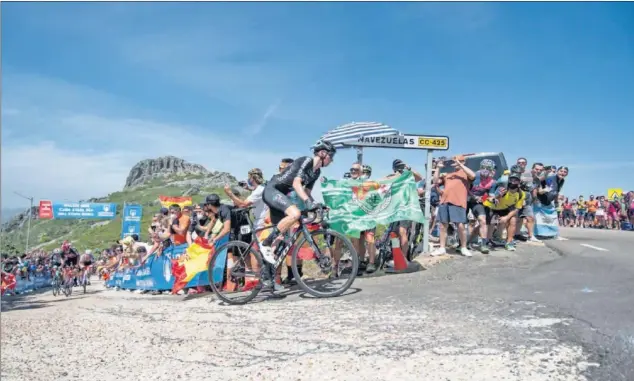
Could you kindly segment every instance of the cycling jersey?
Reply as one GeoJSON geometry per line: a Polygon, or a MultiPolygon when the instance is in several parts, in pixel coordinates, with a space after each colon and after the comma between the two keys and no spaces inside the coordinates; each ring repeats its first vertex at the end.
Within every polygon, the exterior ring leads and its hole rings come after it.
{"type": "Polygon", "coordinates": [[[321,172],[320,169],[313,171],[313,163],[314,161],[312,157],[305,156],[297,159],[287,168],[281,173],[274,175],[269,183],[275,183],[275,188],[286,195],[293,190],[293,182],[296,177],[300,177],[302,181],[302,185],[307,189],[312,190],[314,184],[319,177],[321,172]]]}
{"type": "Polygon", "coordinates": [[[291,206],[295,205],[288,195],[293,189],[293,182],[295,178],[300,177],[302,186],[306,189],[311,190],[321,173],[320,169],[313,170],[313,158],[306,156],[297,159],[281,173],[273,176],[271,180],[266,184],[263,195],[263,200],[270,210],[271,222],[275,225],[285,217],[285,211],[291,206]]]}

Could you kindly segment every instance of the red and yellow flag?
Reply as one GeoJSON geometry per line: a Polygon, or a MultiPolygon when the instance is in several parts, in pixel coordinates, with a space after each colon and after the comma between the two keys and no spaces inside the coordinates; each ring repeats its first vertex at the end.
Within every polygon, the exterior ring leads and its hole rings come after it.
{"type": "Polygon", "coordinates": [[[162,207],[169,208],[169,207],[174,204],[178,204],[182,209],[184,206],[191,206],[192,204],[192,197],[181,197],[163,196],[159,196],[159,200],[162,206],[162,207]]]}
{"type": "Polygon", "coordinates": [[[3,272],[1,276],[0,291],[0,295],[4,295],[7,289],[12,290],[14,290],[16,286],[16,280],[15,275],[3,272]]]}
{"type": "Polygon", "coordinates": [[[180,258],[172,261],[172,274],[175,278],[172,293],[176,293],[184,288],[194,277],[197,274],[208,269],[209,260],[214,252],[214,247],[209,245],[208,241],[203,238],[199,237],[195,241],[180,258]]]}

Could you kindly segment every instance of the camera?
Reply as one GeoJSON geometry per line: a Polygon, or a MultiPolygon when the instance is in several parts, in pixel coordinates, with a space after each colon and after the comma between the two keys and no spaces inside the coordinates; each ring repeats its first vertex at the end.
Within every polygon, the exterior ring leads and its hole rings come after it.
{"type": "Polygon", "coordinates": [[[247,187],[247,182],[245,181],[239,181],[238,184],[240,187],[245,188],[247,187]]]}

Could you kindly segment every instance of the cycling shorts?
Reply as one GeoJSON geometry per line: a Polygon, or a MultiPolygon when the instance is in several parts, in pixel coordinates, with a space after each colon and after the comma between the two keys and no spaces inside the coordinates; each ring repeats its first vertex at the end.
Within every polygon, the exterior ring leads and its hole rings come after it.
{"type": "Polygon", "coordinates": [[[72,258],[66,258],[64,261],[64,266],[67,267],[76,267],[78,263],[79,259],[78,257],[74,257],[72,258]]]}
{"type": "Polygon", "coordinates": [[[265,187],[263,194],[263,201],[269,208],[270,212],[271,222],[276,225],[286,216],[285,212],[290,206],[295,205],[288,196],[283,193],[276,188],[277,183],[271,180],[265,187]]]}
{"type": "Polygon", "coordinates": [[[84,267],[88,267],[92,265],[94,263],[91,261],[83,261],[82,264],[84,267]]]}

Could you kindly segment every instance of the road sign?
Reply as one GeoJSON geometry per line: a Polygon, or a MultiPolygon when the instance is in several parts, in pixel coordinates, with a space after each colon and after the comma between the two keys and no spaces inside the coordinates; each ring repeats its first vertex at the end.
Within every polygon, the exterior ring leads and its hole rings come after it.
{"type": "Polygon", "coordinates": [[[39,204],[39,219],[52,219],[53,217],[52,202],[49,200],[41,200],[39,204]]]}
{"type": "Polygon", "coordinates": [[[52,205],[53,219],[114,219],[116,212],[116,203],[71,203],[53,202],[52,205]]]}
{"type": "Polygon", "coordinates": [[[343,145],[361,147],[395,148],[406,149],[444,150],[448,150],[449,146],[449,138],[445,136],[413,135],[389,135],[391,136],[367,137],[363,137],[353,140],[342,142],[343,145]]]}
{"type": "Polygon", "coordinates": [[[624,191],[620,188],[611,188],[609,189],[608,190],[608,198],[609,200],[613,200],[615,195],[619,198],[622,196],[623,192],[624,191]]]}

